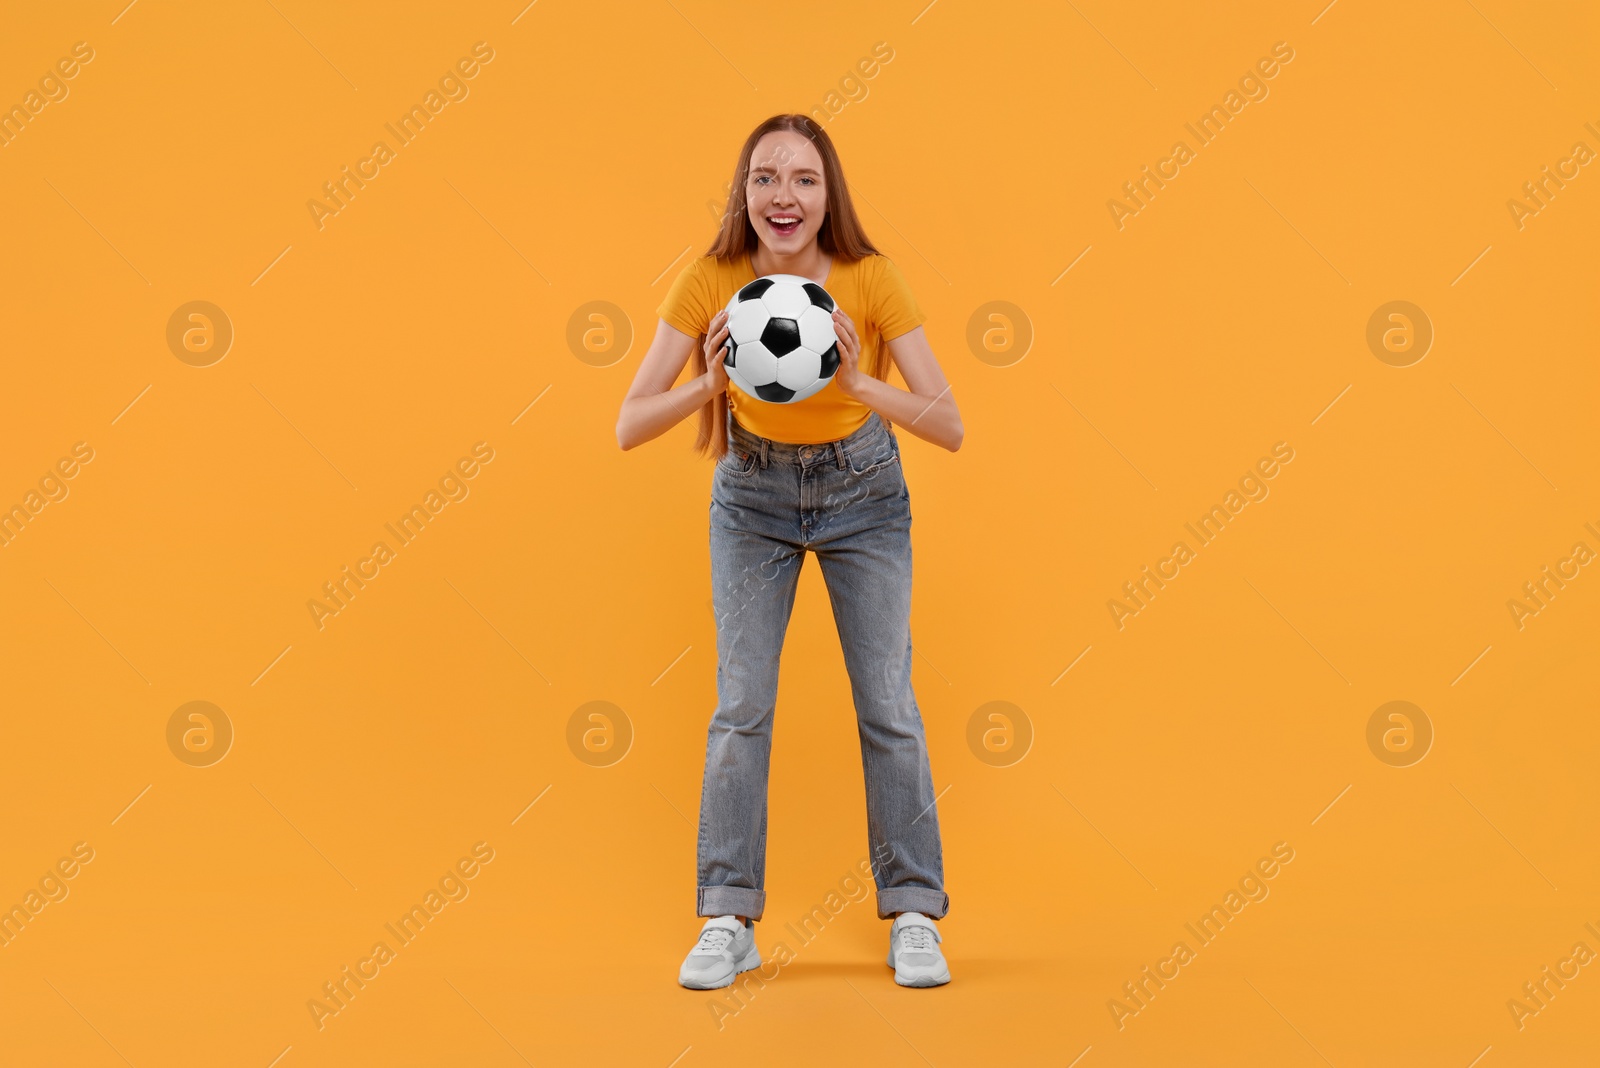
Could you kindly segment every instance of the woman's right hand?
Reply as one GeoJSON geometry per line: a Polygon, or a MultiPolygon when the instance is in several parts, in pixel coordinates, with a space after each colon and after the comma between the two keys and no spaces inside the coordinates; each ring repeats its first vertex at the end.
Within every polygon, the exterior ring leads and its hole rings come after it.
{"type": "Polygon", "coordinates": [[[729,339],[728,318],[726,309],[717,312],[708,325],[704,353],[708,377],[714,394],[724,392],[728,383],[728,376],[722,362],[727,351],[726,345],[729,339]]]}

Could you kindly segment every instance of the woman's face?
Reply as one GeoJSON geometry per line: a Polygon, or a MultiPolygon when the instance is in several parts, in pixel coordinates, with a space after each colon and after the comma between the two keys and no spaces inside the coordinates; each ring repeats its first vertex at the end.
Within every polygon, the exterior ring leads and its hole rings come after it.
{"type": "Polygon", "coordinates": [[[750,221],[762,243],[774,254],[791,255],[807,248],[815,239],[827,215],[827,194],[820,155],[809,139],[794,131],[780,130],[763,135],[752,153],[746,191],[750,221]]]}

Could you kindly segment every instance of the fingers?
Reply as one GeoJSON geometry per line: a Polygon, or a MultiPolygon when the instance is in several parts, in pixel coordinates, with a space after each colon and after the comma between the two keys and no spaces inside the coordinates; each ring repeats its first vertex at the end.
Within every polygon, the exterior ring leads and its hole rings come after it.
{"type": "Polygon", "coordinates": [[[708,352],[705,360],[707,369],[715,375],[720,382],[721,376],[726,375],[725,364],[729,350],[728,346],[724,345],[715,348],[708,352]]]}
{"type": "Polygon", "coordinates": [[[859,341],[852,320],[839,308],[835,308],[833,316],[836,332],[841,339],[847,340],[853,345],[859,348],[859,341]]]}
{"type": "Polygon", "coordinates": [[[859,354],[860,345],[853,324],[841,309],[836,308],[833,314],[836,335],[844,354],[853,359],[859,354]]]}
{"type": "Polygon", "coordinates": [[[705,347],[705,352],[707,356],[719,349],[726,343],[730,335],[725,321],[719,324],[718,319],[714,318],[711,324],[705,347]]]}

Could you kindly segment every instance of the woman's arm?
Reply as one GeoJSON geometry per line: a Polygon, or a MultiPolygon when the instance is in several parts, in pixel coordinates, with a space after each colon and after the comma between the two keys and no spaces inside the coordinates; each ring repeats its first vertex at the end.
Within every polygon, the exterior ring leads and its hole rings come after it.
{"type": "Polygon", "coordinates": [[[707,371],[673,388],[674,383],[687,362],[696,340],[660,319],[654,338],[623,401],[616,428],[620,448],[627,450],[659,436],[696,411],[727,387],[727,375],[722,366],[723,344],[727,340],[726,311],[721,311],[713,318],[708,326],[707,371]]]}
{"type": "Polygon", "coordinates": [[[953,452],[958,450],[964,438],[963,424],[949,385],[921,326],[886,342],[889,352],[910,389],[910,393],[859,370],[859,342],[852,321],[840,309],[834,315],[841,339],[840,387],[845,393],[887,417],[897,426],[953,452]]]}

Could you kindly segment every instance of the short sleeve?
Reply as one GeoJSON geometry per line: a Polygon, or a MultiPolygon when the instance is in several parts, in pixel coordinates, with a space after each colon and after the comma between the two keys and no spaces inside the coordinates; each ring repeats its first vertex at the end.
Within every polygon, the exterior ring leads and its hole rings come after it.
{"type": "Polygon", "coordinates": [[[703,334],[715,313],[710,274],[707,269],[706,258],[702,257],[689,262],[678,275],[657,311],[660,318],[676,329],[692,337],[703,334]]]}
{"type": "Polygon", "coordinates": [[[891,340],[911,331],[926,321],[928,317],[922,312],[906,279],[894,262],[886,257],[879,257],[879,271],[874,287],[871,314],[885,341],[891,340]]]}

